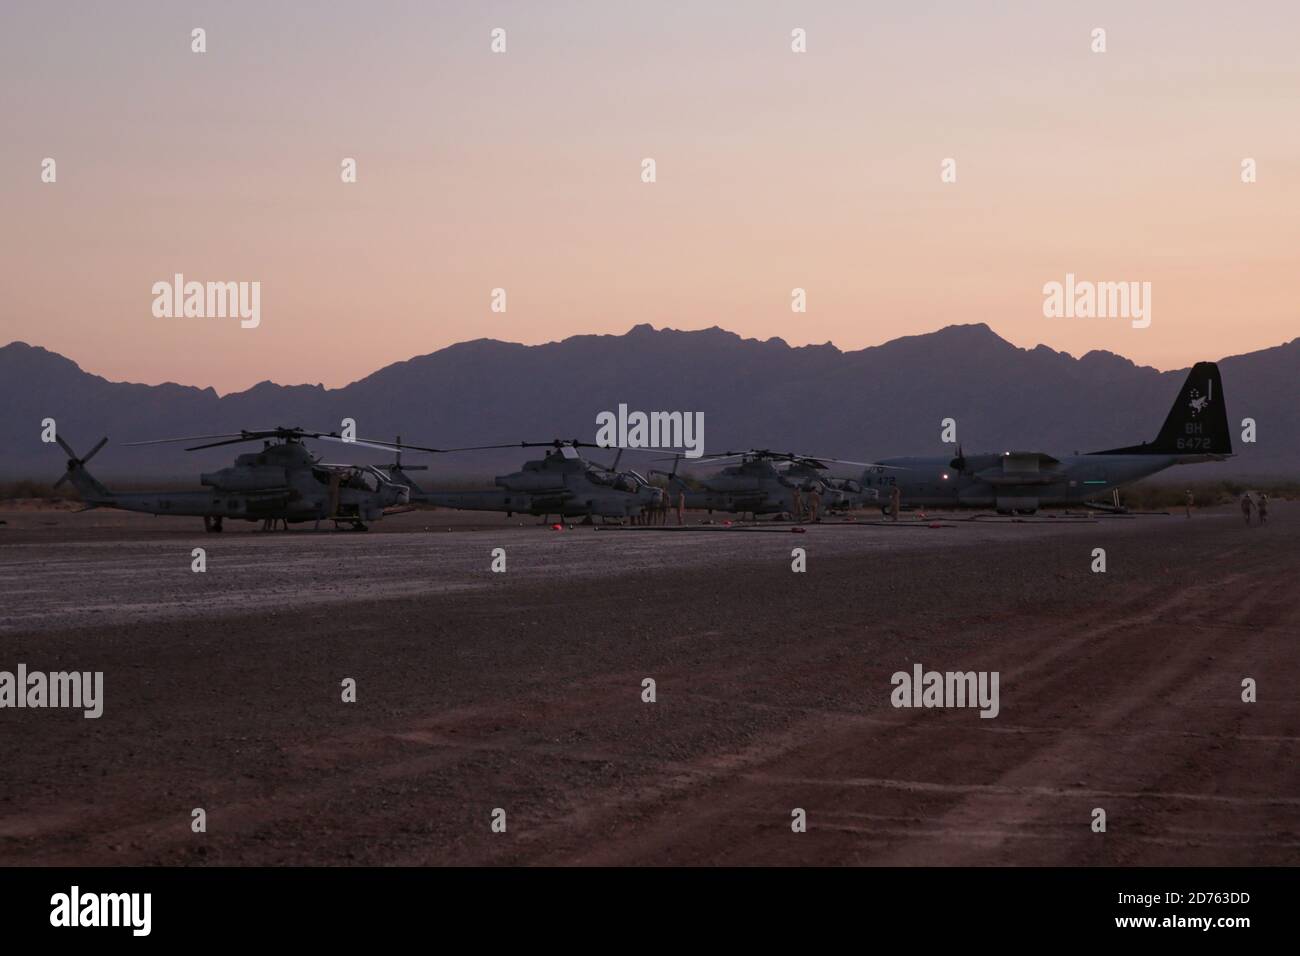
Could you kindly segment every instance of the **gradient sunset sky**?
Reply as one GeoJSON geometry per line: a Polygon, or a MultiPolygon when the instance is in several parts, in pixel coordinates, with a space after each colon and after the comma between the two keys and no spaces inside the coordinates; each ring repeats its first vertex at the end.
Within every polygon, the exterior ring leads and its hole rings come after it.
{"type": "Polygon", "coordinates": [[[1163,369],[1274,345],[1300,335],[1300,5],[1293,2],[667,2],[43,3],[7,0],[0,9],[0,278],[0,344],[19,339],[60,352],[108,379],[243,388],[263,379],[343,385],[389,363],[480,336],[535,344],[584,333],[622,333],[637,322],[688,329],[718,325],[747,336],[854,349],[956,323],[985,321],[1011,342],[1082,352],[1104,348],[1163,369]],[[1044,319],[1042,286],[1070,272],[1082,279],[1152,282],[1152,327],[1134,330],[1126,320],[1044,319]],[[180,272],[188,279],[262,282],[262,326],[245,331],[236,320],[154,318],[151,285],[180,272]],[[342,158],[357,158],[359,183],[340,182],[342,158]],[[508,313],[489,311],[492,288],[508,289],[508,313]],[[791,314],[791,288],[807,289],[808,313],[791,314]],[[507,30],[508,53],[490,52],[491,28],[507,30]],[[207,53],[190,53],[191,28],[207,30],[207,53]],[[957,159],[958,183],[939,181],[944,157],[957,159]],[[640,182],[641,158],[656,159],[658,182],[640,182]],[[57,160],[57,184],[40,182],[42,158],[57,160]],[[790,52],[793,28],[807,30],[808,53],[790,52]],[[1090,52],[1092,28],[1107,30],[1107,53],[1090,52]],[[1257,160],[1258,183],[1240,182],[1244,157],[1257,160]]]}

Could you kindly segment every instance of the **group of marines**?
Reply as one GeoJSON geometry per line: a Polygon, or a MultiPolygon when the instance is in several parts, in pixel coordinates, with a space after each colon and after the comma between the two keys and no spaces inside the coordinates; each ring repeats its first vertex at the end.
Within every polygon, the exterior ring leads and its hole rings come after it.
{"type": "MultiPolygon", "coordinates": [[[[668,493],[661,489],[655,489],[655,495],[650,504],[639,513],[630,517],[630,524],[637,526],[652,526],[667,525],[670,509],[668,493]]],[[[685,492],[678,492],[675,508],[678,526],[683,524],[686,505],[685,492]]]]}

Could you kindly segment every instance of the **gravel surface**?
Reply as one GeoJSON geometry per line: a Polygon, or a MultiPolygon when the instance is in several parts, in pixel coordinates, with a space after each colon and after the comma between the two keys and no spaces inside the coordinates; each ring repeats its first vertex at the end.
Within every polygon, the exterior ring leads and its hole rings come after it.
{"type": "Polygon", "coordinates": [[[371,534],[231,531],[206,536],[189,521],[112,513],[0,512],[0,669],[104,671],[104,715],[96,721],[71,710],[0,709],[0,864],[675,864],[1295,864],[1300,861],[1300,689],[1297,505],[1276,503],[1267,528],[1246,528],[1233,512],[1061,522],[968,521],[952,515],[885,525],[697,527],[687,531],[551,529],[523,521],[419,511],[383,521],[371,534]],[[895,709],[890,676],[917,663],[939,671],[998,671],[1000,715],[982,720],[975,709],[895,709]],[[807,573],[791,573],[791,548],[807,549],[807,573]],[[507,549],[507,573],[488,570],[495,547],[507,549]],[[1241,702],[1244,677],[1258,681],[1258,703],[1241,702]],[[206,548],[207,572],[191,572],[192,548],[206,548]],[[357,703],[340,701],[343,678],[356,679],[357,703]],[[193,808],[206,809],[207,833],[190,831],[193,808]],[[807,833],[791,832],[792,809],[807,811],[807,833]],[[1107,573],[1092,573],[1093,548],[1106,549],[1107,573]],[[491,832],[493,808],[506,809],[507,832],[491,832]],[[1107,833],[1090,830],[1096,807],[1107,811],[1107,833]],[[643,678],[656,681],[657,702],[641,701],[643,678]]]}

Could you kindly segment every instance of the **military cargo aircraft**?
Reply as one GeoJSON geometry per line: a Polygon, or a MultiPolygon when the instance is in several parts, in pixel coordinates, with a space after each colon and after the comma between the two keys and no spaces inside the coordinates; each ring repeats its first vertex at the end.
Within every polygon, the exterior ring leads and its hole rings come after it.
{"type": "Polygon", "coordinates": [[[236,433],[129,443],[138,446],[180,441],[202,441],[186,451],[261,440],[265,444],[261,451],[240,455],[232,466],[199,476],[207,491],[185,491],[111,492],[86,469],[87,463],[109,440],[105,437],[81,458],[60,435],[54,437],[69,456],[67,470],[54,487],[70,480],[89,508],[108,507],[157,515],[181,515],[203,517],[205,531],[221,532],[225,518],[262,522],[265,531],[277,524],[328,520],[358,530],[366,530],[366,522],[381,519],[386,509],[407,504],[409,491],[372,466],[322,464],[302,443],[305,438],[392,451],[404,448],[431,452],[437,449],[360,439],[344,439],[336,435],[293,428],[280,427],[236,433]]]}
{"type": "Polygon", "coordinates": [[[1002,513],[1032,513],[1041,507],[1077,504],[1177,464],[1224,460],[1233,454],[1218,364],[1204,361],[1193,366],[1157,437],[1151,442],[1090,453],[1058,457],[1038,451],[1010,451],[967,456],[959,449],[956,457],[912,457],[885,459],[863,473],[862,486],[878,491],[882,501],[888,501],[895,487],[900,490],[902,507],[960,507],[993,508],[1002,513]]]}
{"type": "Polygon", "coordinates": [[[446,449],[451,452],[509,448],[545,447],[549,449],[542,458],[526,462],[520,471],[494,478],[499,490],[465,491],[424,490],[413,481],[398,462],[386,467],[392,479],[409,489],[409,501],[454,509],[503,512],[509,517],[516,513],[544,516],[620,519],[637,517],[653,509],[666,509],[667,503],[663,490],[654,486],[636,471],[618,469],[622,450],[610,467],[601,466],[582,457],[577,449],[602,447],[588,442],[556,439],[548,442],[531,442],[446,449]]]}

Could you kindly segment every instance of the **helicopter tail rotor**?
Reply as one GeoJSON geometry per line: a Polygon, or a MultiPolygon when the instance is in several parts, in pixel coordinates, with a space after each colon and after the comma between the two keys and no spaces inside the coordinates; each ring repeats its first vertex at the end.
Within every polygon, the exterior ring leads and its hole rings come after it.
{"type": "Polygon", "coordinates": [[[69,480],[88,503],[95,499],[105,499],[111,496],[111,492],[91,476],[85,467],[86,463],[98,453],[109,441],[106,435],[83,457],[78,457],[76,453],[61,435],[55,434],[55,440],[68,455],[65,473],[52,485],[56,489],[69,480]]]}
{"type": "Polygon", "coordinates": [[[396,450],[394,462],[390,464],[377,466],[379,471],[386,473],[387,480],[405,487],[408,493],[421,494],[424,492],[406,472],[414,470],[429,470],[428,465],[402,465],[402,447],[412,447],[402,445],[400,434],[393,443],[396,450]]]}

